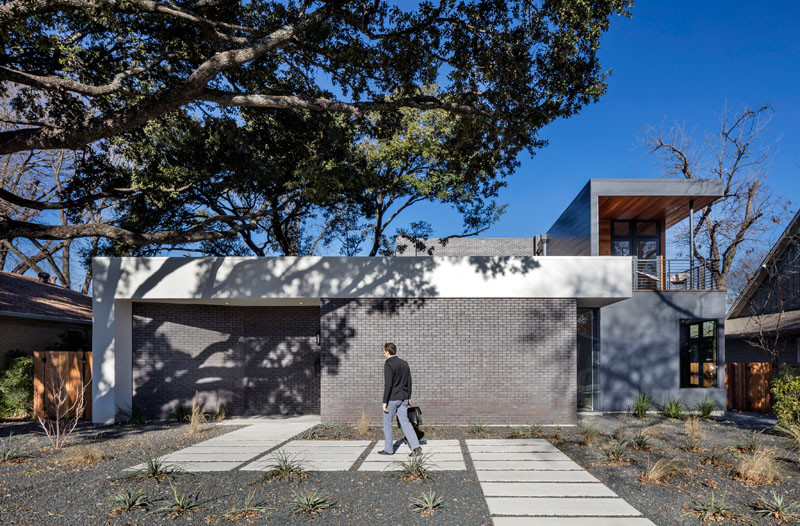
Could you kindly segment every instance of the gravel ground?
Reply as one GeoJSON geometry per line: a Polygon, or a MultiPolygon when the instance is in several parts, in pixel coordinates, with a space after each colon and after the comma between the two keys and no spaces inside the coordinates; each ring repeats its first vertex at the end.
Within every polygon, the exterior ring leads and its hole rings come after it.
{"type": "MultiPolygon", "coordinates": [[[[188,425],[152,424],[140,427],[119,427],[95,428],[88,425],[79,430],[79,440],[74,444],[94,444],[113,458],[87,465],[69,466],[63,462],[63,453],[53,453],[31,423],[0,423],[0,437],[14,435],[29,456],[20,462],[0,464],[0,524],[48,524],[71,525],[100,524],[118,525],[135,524],[306,524],[310,522],[323,525],[366,524],[440,524],[485,525],[492,524],[475,472],[436,472],[430,481],[403,481],[388,473],[332,472],[317,472],[302,480],[261,482],[257,473],[236,472],[183,474],[171,485],[183,494],[199,491],[199,509],[181,515],[141,511],[115,513],[109,497],[124,489],[141,489],[152,499],[171,499],[174,490],[168,481],[121,479],[122,470],[137,463],[146,450],[161,455],[239,428],[230,426],[209,426],[209,430],[197,436],[187,435],[188,425]],[[315,490],[331,499],[333,506],[312,517],[294,516],[286,504],[298,493],[315,490]],[[417,514],[412,509],[410,499],[429,489],[444,497],[444,506],[430,517],[417,514]],[[241,508],[252,490],[256,502],[269,507],[268,513],[233,519],[225,517],[226,512],[241,508]]],[[[151,510],[164,506],[168,500],[154,505],[151,510]]]]}

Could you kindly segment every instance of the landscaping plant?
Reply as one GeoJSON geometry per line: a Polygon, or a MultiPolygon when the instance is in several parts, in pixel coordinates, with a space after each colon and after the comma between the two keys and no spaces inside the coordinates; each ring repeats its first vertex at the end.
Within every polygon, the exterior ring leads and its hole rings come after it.
{"type": "Polygon", "coordinates": [[[761,449],[760,437],[762,433],[761,431],[752,431],[746,435],[745,440],[737,447],[740,451],[748,453],[753,453],[761,449]]]}
{"type": "Polygon", "coordinates": [[[742,458],[738,464],[734,471],[735,476],[749,484],[756,485],[776,482],[782,478],[782,472],[773,457],[771,452],[767,450],[759,450],[742,458]]]}
{"type": "Polygon", "coordinates": [[[506,438],[511,439],[522,439],[526,437],[525,433],[522,429],[515,427],[509,430],[506,436],[506,438]]]}
{"type": "Polygon", "coordinates": [[[254,516],[261,515],[269,511],[269,507],[262,503],[256,503],[255,498],[255,490],[253,489],[248,494],[245,500],[243,507],[233,509],[226,513],[225,512],[225,517],[232,520],[243,518],[250,518],[254,516]]]}
{"type": "Polygon", "coordinates": [[[225,404],[221,403],[222,404],[219,404],[218,408],[214,416],[214,419],[216,422],[220,422],[224,420],[226,416],[226,408],[225,404]]]}
{"type": "Polygon", "coordinates": [[[474,424],[476,425],[471,425],[467,430],[469,434],[482,434],[486,432],[486,426],[478,424],[474,424]]]}
{"type": "Polygon", "coordinates": [[[779,423],[783,425],[790,424],[800,424],[800,374],[793,369],[783,364],[777,377],[773,380],[771,392],[774,395],[775,401],[772,407],[773,413],[777,416],[779,423]]]}
{"type": "Polygon", "coordinates": [[[704,398],[704,400],[698,404],[696,409],[698,414],[703,418],[707,419],[711,417],[712,413],[717,409],[717,404],[715,400],[708,398],[704,398]]]}
{"type": "Polygon", "coordinates": [[[653,405],[653,399],[646,393],[638,392],[630,408],[630,413],[637,418],[644,418],[653,405]]]}
{"type": "Polygon", "coordinates": [[[59,368],[51,367],[51,374],[46,375],[46,382],[45,391],[51,394],[50,403],[48,407],[49,411],[36,415],[39,424],[46,437],[53,449],[60,450],[67,444],[73,431],[74,431],[84,414],[85,406],[85,394],[88,389],[90,392],[91,378],[86,379],[85,383],[74,390],[74,400],[59,368]]]}
{"type": "Polygon", "coordinates": [[[147,424],[147,417],[146,413],[142,407],[133,405],[130,409],[125,409],[117,408],[116,420],[118,423],[130,425],[143,425],[147,424]]]}
{"type": "Polygon", "coordinates": [[[707,455],[703,458],[701,462],[708,465],[715,466],[720,466],[726,464],[728,459],[728,455],[726,451],[722,450],[714,449],[707,455]]]}
{"type": "Polygon", "coordinates": [[[396,475],[407,481],[414,480],[425,480],[431,478],[430,468],[432,463],[430,454],[415,455],[404,461],[397,461],[392,463],[400,468],[396,475]]]}
{"type": "Polygon", "coordinates": [[[189,432],[192,436],[205,430],[205,426],[207,422],[207,415],[204,413],[203,408],[197,401],[196,396],[192,406],[190,420],[190,427],[189,432]]]}
{"type": "Polygon", "coordinates": [[[11,360],[7,369],[0,374],[0,418],[26,417],[32,413],[33,388],[33,356],[18,356],[11,360]]]}
{"type": "Polygon", "coordinates": [[[432,515],[435,510],[443,506],[444,499],[436,494],[434,490],[430,489],[429,491],[423,492],[417,497],[411,499],[412,505],[415,512],[425,515],[432,515]]]}
{"type": "Polygon", "coordinates": [[[528,429],[528,433],[530,437],[535,438],[541,436],[543,433],[543,427],[540,425],[535,424],[531,424],[528,429]]]}
{"type": "Polygon", "coordinates": [[[684,465],[678,460],[669,458],[662,458],[647,468],[645,472],[639,477],[642,482],[654,483],[657,484],[668,481],[671,478],[678,476],[686,476],[688,471],[684,465]]]}
{"type": "Polygon", "coordinates": [[[173,418],[176,422],[180,423],[184,423],[189,421],[191,417],[192,411],[190,407],[180,402],[173,410],[173,418]]]}
{"type": "Polygon", "coordinates": [[[707,521],[720,521],[728,519],[739,520],[743,520],[746,522],[751,522],[748,517],[734,511],[732,506],[724,496],[716,498],[713,492],[712,493],[710,502],[696,501],[691,504],[689,510],[685,515],[696,515],[700,521],[704,523],[707,521]]]}
{"type": "Polygon", "coordinates": [[[105,451],[95,444],[89,444],[85,445],[79,445],[73,446],[67,449],[62,457],[62,462],[69,465],[82,465],[95,464],[111,458],[105,451]]]}
{"type": "Polygon", "coordinates": [[[0,463],[12,462],[24,458],[23,451],[17,440],[13,438],[13,435],[9,435],[6,439],[0,438],[0,463]]]}
{"type": "Polygon", "coordinates": [[[779,522],[788,522],[791,518],[795,517],[800,510],[800,505],[796,502],[791,502],[785,497],[772,490],[771,495],[767,496],[763,494],[759,494],[760,499],[754,507],[757,514],[772,518],[779,522]]]}
{"type": "Polygon", "coordinates": [[[600,429],[588,423],[582,425],[580,433],[586,446],[591,446],[597,439],[601,434],[600,429]]]}
{"type": "Polygon", "coordinates": [[[142,460],[141,467],[126,474],[127,478],[139,478],[154,479],[158,480],[162,478],[167,479],[171,479],[177,476],[181,472],[179,468],[171,464],[165,462],[161,457],[148,454],[142,460]]]}
{"type": "Polygon", "coordinates": [[[700,442],[705,438],[701,428],[701,422],[699,418],[695,416],[692,416],[687,419],[684,425],[686,436],[685,443],[683,449],[687,451],[694,452],[701,451],[700,442]]]}
{"type": "Polygon", "coordinates": [[[294,499],[288,503],[293,514],[301,516],[305,516],[319,513],[323,510],[331,507],[334,503],[330,498],[321,496],[318,491],[302,491],[295,495],[294,499]]]}
{"type": "Polygon", "coordinates": [[[778,424],[775,428],[776,430],[786,436],[792,443],[792,448],[797,450],[800,449],[800,424],[794,424],[788,423],[786,424],[778,424]]]}
{"type": "Polygon", "coordinates": [[[146,508],[152,505],[152,502],[148,495],[144,493],[142,489],[137,489],[135,492],[129,489],[125,489],[112,496],[109,500],[116,505],[113,511],[121,512],[126,511],[130,511],[137,508],[146,508]]]}
{"type": "Polygon", "coordinates": [[[684,416],[685,412],[685,408],[683,404],[680,399],[666,398],[662,405],[662,411],[663,415],[669,418],[681,420],[684,416]]]}
{"type": "Polygon", "coordinates": [[[358,431],[361,436],[368,435],[370,427],[370,422],[367,416],[365,411],[362,411],[362,414],[356,425],[358,431]]]}
{"type": "Polygon", "coordinates": [[[175,515],[179,515],[195,511],[201,508],[200,489],[189,492],[183,492],[173,484],[172,480],[168,480],[172,493],[172,499],[167,501],[163,507],[157,509],[152,513],[170,513],[175,515]]]}
{"type": "Polygon", "coordinates": [[[307,477],[302,461],[298,460],[296,455],[291,455],[284,450],[279,450],[272,455],[273,462],[262,478],[263,482],[278,479],[283,479],[290,480],[299,479],[307,477]]]}
{"type": "Polygon", "coordinates": [[[622,440],[618,439],[603,449],[602,457],[606,462],[619,464],[623,463],[627,463],[632,460],[628,453],[628,451],[630,444],[630,440],[626,438],[622,440]]]}
{"type": "Polygon", "coordinates": [[[636,450],[643,451],[648,451],[653,448],[651,436],[652,430],[652,426],[646,426],[639,429],[630,439],[631,447],[636,450]]]}

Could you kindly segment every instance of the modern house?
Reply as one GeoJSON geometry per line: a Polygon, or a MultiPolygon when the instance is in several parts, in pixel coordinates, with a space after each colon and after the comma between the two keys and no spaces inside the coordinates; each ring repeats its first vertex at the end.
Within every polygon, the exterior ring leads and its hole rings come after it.
{"type": "Polygon", "coordinates": [[[658,180],[591,180],[545,235],[521,239],[422,240],[398,246],[396,258],[311,257],[137,258],[98,258],[94,259],[93,417],[96,422],[112,422],[116,409],[138,405],[157,417],[197,395],[210,409],[224,403],[228,414],[319,413],[324,421],[353,423],[363,413],[379,419],[384,341],[394,341],[414,372],[413,402],[423,408],[427,422],[441,424],[573,424],[579,410],[624,411],[640,389],[657,398],[680,397],[689,404],[711,396],[724,408],[724,338],[725,296],[706,271],[692,262],[667,258],[665,231],[722,195],[722,186],[714,181],[658,180]]]}
{"type": "Polygon", "coordinates": [[[800,365],[800,211],[798,211],[766,256],[730,309],[726,323],[726,362],[777,362],[800,365]]]}
{"type": "Polygon", "coordinates": [[[92,320],[91,305],[92,297],[51,283],[44,272],[37,278],[12,273],[0,272],[0,369],[6,364],[5,355],[10,352],[17,351],[29,354],[35,351],[50,350],[58,348],[72,348],[76,349],[89,344],[92,320]]]}

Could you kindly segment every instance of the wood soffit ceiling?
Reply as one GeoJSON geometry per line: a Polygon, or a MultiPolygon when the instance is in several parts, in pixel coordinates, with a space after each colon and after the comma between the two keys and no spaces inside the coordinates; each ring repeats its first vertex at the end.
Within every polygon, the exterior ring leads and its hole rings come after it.
{"type": "Polygon", "coordinates": [[[710,196],[598,196],[599,219],[604,220],[614,219],[621,220],[647,220],[664,219],[666,229],[688,217],[690,200],[694,199],[695,212],[715,201],[718,197],[710,196]]]}

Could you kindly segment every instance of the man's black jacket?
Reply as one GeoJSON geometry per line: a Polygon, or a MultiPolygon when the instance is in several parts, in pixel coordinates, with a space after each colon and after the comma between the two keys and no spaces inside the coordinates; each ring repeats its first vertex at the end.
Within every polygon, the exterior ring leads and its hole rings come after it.
{"type": "Polygon", "coordinates": [[[407,362],[395,356],[393,356],[386,360],[384,365],[385,385],[383,403],[387,403],[391,400],[407,400],[411,398],[412,388],[412,382],[410,369],[407,362]]]}

